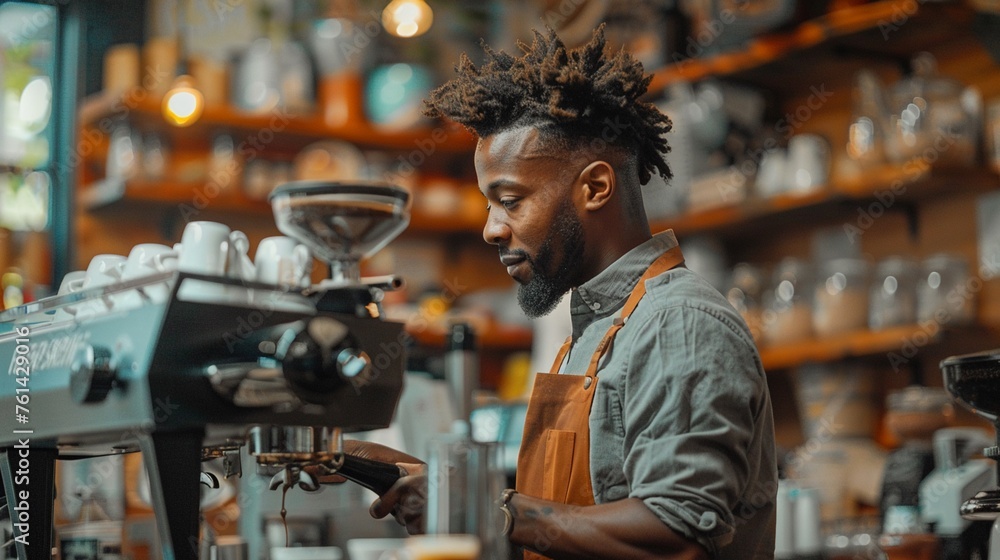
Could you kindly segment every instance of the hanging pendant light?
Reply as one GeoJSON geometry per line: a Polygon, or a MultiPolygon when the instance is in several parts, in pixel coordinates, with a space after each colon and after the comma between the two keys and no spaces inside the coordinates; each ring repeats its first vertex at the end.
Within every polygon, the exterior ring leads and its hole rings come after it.
{"type": "Polygon", "coordinates": [[[392,0],[382,12],[382,19],[383,25],[388,32],[394,36],[407,38],[421,35],[427,31],[433,22],[433,12],[430,6],[423,0],[392,0]]]}
{"type": "Polygon", "coordinates": [[[202,115],[205,103],[203,94],[197,89],[195,79],[187,73],[187,58],[185,46],[181,33],[181,27],[184,23],[183,0],[178,0],[176,4],[177,16],[177,36],[179,59],[178,74],[163,99],[161,110],[165,120],[174,126],[185,127],[194,124],[202,115]]]}
{"type": "Polygon", "coordinates": [[[167,122],[175,126],[184,127],[194,124],[200,117],[204,109],[204,98],[202,94],[195,86],[194,80],[190,75],[182,74],[175,79],[170,89],[164,97],[162,105],[162,113],[167,122]]]}

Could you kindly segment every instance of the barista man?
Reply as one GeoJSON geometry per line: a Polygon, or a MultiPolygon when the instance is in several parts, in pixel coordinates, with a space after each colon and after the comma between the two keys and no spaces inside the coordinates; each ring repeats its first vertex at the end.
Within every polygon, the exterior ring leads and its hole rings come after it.
{"type": "MultiPolygon", "coordinates": [[[[430,94],[428,114],[461,122],[479,137],[474,159],[479,186],[490,208],[483,239],[498,248],[500,260],[519,285],[518,302],[529,317],[545,315],[569,290],[573,330],[548,374],[538,374],[529,403],[517,473],[517,489],[506,491],[500,501],[510,515],[507,528],[511,542],[525,548],[525,558],[718,558],[761,559],[774,557],[774,502],[777,480],[771,406],[764,372],[751,335],[740,316],[715,289],[686,268],[672,231],[651,236],[640,189],[655,173],[671,177],[665,158],[670,121],[650,104],[639,101],[649,83],[640,64],[624,51],[606,55],[603,26],[586,46],[570,50],[550,31],[546,37],[538,33],[520,58],[486,48],[486,60],[479,68],[463,55],[455,78],[430,94]]],[[[422,512],[427,480],[423,463],[382,446],[353,442],[348,452],[399,464],[406,474],[370,508],[376,518],[391,514],[412,533],[422,532],[422,512]]]]}

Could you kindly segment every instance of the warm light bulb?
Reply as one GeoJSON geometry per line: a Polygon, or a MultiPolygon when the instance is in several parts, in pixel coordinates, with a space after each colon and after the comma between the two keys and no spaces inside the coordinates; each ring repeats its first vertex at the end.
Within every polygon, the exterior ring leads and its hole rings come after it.
{"type": "Polygon", "coordinates": [[[425,33],[430,27],[433,21],[433,13],[431,7],[423,0],[392,0],[383,11],[382,16],[383,25],[391,34],[401,37],[413,37],[425,33]]]}
{"type": "Polygon", "coordinates": [[[193,80],[187,76],[181,76],[175,82],[164,98],[162,108],[164,118],[173,125],[182,127],[191,125],[199,119],[204,109],[204,99],[200,91],[193,87],[193,80]]]}
{"type": "Polygon", "coordinates": [[[395,35],[402,37],[410,37],[415,36],[418,30],[418,25],[413,21],[405,21],[397,25],[395,35]]]}

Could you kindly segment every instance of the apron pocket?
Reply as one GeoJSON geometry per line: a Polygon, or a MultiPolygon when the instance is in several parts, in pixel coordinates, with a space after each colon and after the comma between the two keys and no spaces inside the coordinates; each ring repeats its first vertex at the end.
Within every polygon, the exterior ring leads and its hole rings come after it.
{"type": "Polygon", "coordinates": [[[542,492],[542,499],[563,503],[567,501],[573,463],[576,433],[572,431],[550,429],[546,431],[544,465],[544,478],[542,492]]]}

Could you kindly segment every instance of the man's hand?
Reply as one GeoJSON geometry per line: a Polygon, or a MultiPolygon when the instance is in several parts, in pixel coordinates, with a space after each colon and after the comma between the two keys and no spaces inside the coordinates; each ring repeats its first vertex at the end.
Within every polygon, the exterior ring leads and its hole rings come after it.
{"type": "Polygon", "coordinates": [[[384,494],[372,504],[369,511],[373,518],[380,519],[391,513],[398,523],[406,528],[410,535],[421,534],[425,532],[424,514],[427,496],[427,484],[426,465],[422,463],[396,463],[406,473],[384,494]]]}
{"type": "MultiPolygon", "coordinates": [[[[354,440],[344,440],[344,449],[347,454],[366,459],[395,464],[402,469],[404,475],[384,494],[372,504],[369,511],[373,518],[380,519],[391,513],[399,524],[407,528],[408,534],[422,534],[425,529],[423,515],[425,508],[427,492],[426,465],[419,459],[410,455],[380,444],[354,440]]],[[[344,477],[335,474],[329,475],[320,475],[314,467],[305,469],[319,478],[321,484],[338,484],[347,481],[344,477]]]]}
{"type": "MultiPolygon", "coordinates": [[[[355,440],[344,440],[344,449],[347,454],[367,459],[394,464],[402,463],[411,464],[423,464],[420,460],[410,455],[380,444],[355,440]]],[[[321,484],[338,484],[347,481],[344,477],[334,474],[321,474],[318,468],[310,467],[306,471],[317,477],[321,484]]]]}

